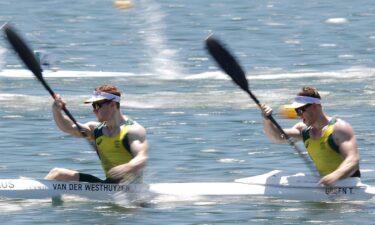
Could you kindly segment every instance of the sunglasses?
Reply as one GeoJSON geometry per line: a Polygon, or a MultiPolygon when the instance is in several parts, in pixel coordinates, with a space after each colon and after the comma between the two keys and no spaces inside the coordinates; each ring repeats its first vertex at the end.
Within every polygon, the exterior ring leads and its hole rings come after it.
{"type": "Polygon", "coordinates": [[[308,104],[299,108],[296,108],[295,110],[298,116],[300,116],[306,111],[309,106],[311,106],[311,104],[308,104]]]}
{"type": "Polygon", "coordinates": [[[112,101],[110,100],[105,100],[107,101],[97,102],[92,103],[92,106],[95,111],[97,111],[104,106],[104,105],[109,103],[110,102],[112,101]]]}

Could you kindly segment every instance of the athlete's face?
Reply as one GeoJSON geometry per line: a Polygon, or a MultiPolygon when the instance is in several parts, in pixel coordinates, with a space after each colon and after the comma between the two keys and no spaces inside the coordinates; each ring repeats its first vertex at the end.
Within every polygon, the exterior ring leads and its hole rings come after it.
{"type": "Polygon", "coordinates": [[[106,101],[96,102],[92,104],[93,107],[93,111],[97,117],[100,123],[106,121],[108,116],[110,116],[110,109],[112,105],[113,101],[108,100],[104,100],[106,101]]]}
{"type": "Polygon", "coordinates": [[[297,115],[300,116],[300,117],[307,126],[309,126],[313,124],[315,120],[315,111],[314,113],[315,107],[316,105],[313,104],[309,104],[304,106],[300,108],[298,108],[296,109],[297,115]]]}

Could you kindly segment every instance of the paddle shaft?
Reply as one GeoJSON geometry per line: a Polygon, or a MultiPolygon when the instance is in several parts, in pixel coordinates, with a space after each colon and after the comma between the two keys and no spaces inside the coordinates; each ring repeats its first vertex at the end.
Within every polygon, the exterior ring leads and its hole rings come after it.
{"type": "MultiPolygon", "coordinates": [[[[83,137],[87,137],[86,133],[84,132],[82,128],[75,119],[68,109],[64,106],[63,105],[62,109],[64,112],[69,118],[76,126],[78,131],[80,132],[83,137]]],[[[55,99],[55,94],[54,92],[46,82],[44,79],[39,79],[39,76],[38,79],[48,92],[49,92],[53,99],[55,99]]]]}
{"type": "MultiPolygon", "coordinates": [[[[26,43],[16,32],[8,23],[4,27],[4,31],[10,44],[12,45],[13,49],[17,52],[19,56],[30,71],[32,71],[35,76],[41,83],[44,87],[50,94],[55,99],[55,94],[54,92],[45,80],[42,74],[42,70],[39,63],[35,57],[32,51],[26,43]]],[[[64,105],[63,110],[65,113],[76,126],[79,131],[83,137],[87,136],[86,134],[69,111],[64,105]]]]}

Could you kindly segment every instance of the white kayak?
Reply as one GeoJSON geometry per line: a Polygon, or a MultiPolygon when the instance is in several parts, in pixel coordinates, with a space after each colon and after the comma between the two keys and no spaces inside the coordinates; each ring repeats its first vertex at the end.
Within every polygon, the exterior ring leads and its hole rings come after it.
{"type": "Polygon", "coordinates": [[[324,187],[318,184],[319,177],[309,176],[302,173],[294,174],[288,174],[279,170],[275,170],[268,173],[256,176],[246,178],[238,179],[233,182],[207,182],[185,183],[162,183],[140,184],[116,184],[73,182],[65,182],[40,179],[0,179],[0,198],[25,199],[40,199],[68,195],[77,196],[94,200],[98,200],[111,201],[119,196],[126,196],[136,200],[147,199],[163,196],[173,197],[174,200],[179,199],[189,199],[201,197],[210,197],[214,196],[223,197],[239,196],[244,197],[258,196],[273,197],[291,200],[316,201],[322,202],[333,201],[362,201],[371,200],[375,195],[375,187],[363,184],[359,178],[349,178],[337,182],[335,186],[331,187],[324,187]]]}

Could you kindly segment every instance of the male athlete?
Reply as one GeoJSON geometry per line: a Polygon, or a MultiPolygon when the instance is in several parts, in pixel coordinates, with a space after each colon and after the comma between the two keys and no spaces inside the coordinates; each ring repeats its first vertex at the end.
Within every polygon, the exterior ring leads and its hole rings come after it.
{"type": "MultiPolygon", "coordinates": [[[[318,92],[315,88],[306,85],[297,95],[294,101],[289,107],[294,108],[297,114],[302,120],[291,128],[283,130],[285,133],[296,140],[303,140],[304,144],[318,171],[321,176],[320,183],[326,186],[330,186],[339,180],[348,177],[360,177],[359,164],[360,158],[355,135],[351,125],[347,122],[341,119],[329,116],[324,113],[321,103],[321,98],[318,92]]],[[[268,106],[264,104],[260,107],[262,108],[264,130],[268,137],[275,143],[288,143],[286,139],[282,137],[281,133],[267,117],[272,114],[272,109],[268,106]]]]}
{"type": "Polygon", "coordinates": [[[58,127],[64,132],[76,137],[85,137],[94,142],[99,157],[106,176],[105,181],[95,176],[68,169],[60,168],[53,168],[45,178],[54,180],[71,181],[96,182],[112,183],[129,182],[140,182],[142,179],[142,172],[148,160],[148,143],[146,137],[146,130],[139,124],[121,113],[120,108],[121,93],[117,88],[111,85],[104,85],[96,88],[92,97],[84,102],[91,103],[95,114],[98,120],[80,124],[82,131],[78,131],[76,125],[63,112],[63,108],[66,104],[60,95],[54,95],[55,99],[52,108],[54,119],[58,127]]]}

